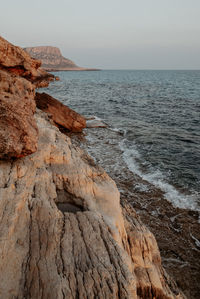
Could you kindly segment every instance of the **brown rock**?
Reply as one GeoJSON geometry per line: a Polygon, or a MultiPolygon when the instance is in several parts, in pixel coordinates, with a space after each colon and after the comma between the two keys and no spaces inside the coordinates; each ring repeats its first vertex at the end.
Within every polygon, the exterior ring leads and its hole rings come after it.
{"type": "Polygon", "coordinates": [[[25,79],[8,73],[4,71],[0,70],[0,157],[1,159],[17,157],[21,157],[32,153],[37,150],[37,145],[38,133],[36,123],[34,118],[34,114],[36,106],[34,100],[34,96],[35,94],[33,86],[30,82],[25,79]]]}
{"type": "Polygon", "coordinates": [[[21,76],[25,78],[35,84],[36,87],[44,87],[48,86],[48,82],[54,80],[54,76],[52,74],[48,74],[47,72],[40,68],[41,64],[41,61],[31,58],[29,54],[21,48],[13,45],[4,39],[0,36],[0,69],[5,70],[16,75],[21,76]]]}
{"type": "Polygon", "coordinates": [[[35,99],[37,107],[42,110],[46,112],[51,114],[53,120],[56,124],[61,126],[73,132],[81,132],[83,128],[87,127],[86,126],[86,123],[85,118],[80,115],[54,98],[45,93],[39,94],[41,93],[36,93],[35,99]]]}
{"type": "Polygon", "coordinates": [[[103,170],[94,164],[90,157],[80,149],[72,145],[70,139],[62,134],[45,119],[45,114],[40,111],[36,115],[39,132],[39,144],[38,151],[32,155],[12,162],[6,161],[0,161],[0,230],[1,234],[0,243],[0,273],[3,273],[0,280],[0,298],[45,298],[54,299],[69,298],[67,299],[80,298],[123,299],[182,298],[177,292],[176,286],[173,292],[169,288],[169,282],[161,265],[159,250],[154,237],[140,221],[132,209],[127,205],[123,206],[124,216],[123,218],[119,200],[119,193],[114,182],[103,170]],[[62,211],[56,207],[62,204],[62,211]]]}

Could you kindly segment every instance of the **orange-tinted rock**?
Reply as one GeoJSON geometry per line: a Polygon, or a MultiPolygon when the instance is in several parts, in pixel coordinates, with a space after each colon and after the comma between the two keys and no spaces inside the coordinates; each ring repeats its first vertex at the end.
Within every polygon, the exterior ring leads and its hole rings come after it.
{"type": "Polygon", "coordinates": [[[80,132],[83,130],[82,129],[86,127],[86,122],[84,117],[83,117],[79,114],[63,104],[54,98],[45,93],[39,94],[41,93],[36,93],[36,94],[35,98],[37,107],[42,110],[46,112],[51,114],[53,120],[56,124],[61,126],[73,132],[80,132]]]}
{"type": "Polygon", "coordinates": [[[35,94],[33,86],[30,82],[23,78],[10,74],[7,72],[0,70],[0,159],[6,159],[16,157],[22,157],[32,153],[36,151],[37,149],[38,132],[34,116],[36,106],[34,100],[34,94],[35,94]]]}
{"type": "Polygon", "coordinates": [[[16,75],[21,76],[25,78],[35,84],[36,87],[43,87],[48,86],[48,82],[54,80],[54,76],[51,74],[49,74],[44,70],[40,68],[41,64],[41,61],[30,57],[28,53],[21,48],[13,45],[4,39],[0,36],[0,68],[1,70],[5,70],[16,75]]]}

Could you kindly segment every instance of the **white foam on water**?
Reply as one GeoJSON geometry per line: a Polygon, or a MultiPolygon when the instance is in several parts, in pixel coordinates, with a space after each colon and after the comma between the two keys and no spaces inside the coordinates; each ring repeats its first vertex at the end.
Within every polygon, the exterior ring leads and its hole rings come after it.
{"type": "Polygon", "coordinates": [[[125,135],[127,131],[126,129],[116,128],[108,128],[112,131],[118,133],[121,135],[125,135]]]}
{"type": "Polygon", "coordinates": [[[93,120],[104,121],[102,119],[94,115],[90,116],[85,116],[86,120],[93,120]]]}
{"type": "Polygon", "coordinates": [[[163,173],[162,174],[160,170],[151,171],[153,170],[148,170],[148,172],[144,173],[141,171],[139,163],[136,161],[141,158],[141,156],[137,149],[136,145],[132,144],[131,149],[127,148],[125,145],[125,140],[124,140],[119,143],[120,148],[122,152],[123,158],[127,166],[131,172],[138,175],[138,176],[162,190],[164,193],[165,198],[169,201],[176,207],[193,210],[200,212],[200,209],[197,203],[196,199],[197,199],[195,195],[186,195],[181,193],[173,186],[167,182],[165,180],[163,173]]]}

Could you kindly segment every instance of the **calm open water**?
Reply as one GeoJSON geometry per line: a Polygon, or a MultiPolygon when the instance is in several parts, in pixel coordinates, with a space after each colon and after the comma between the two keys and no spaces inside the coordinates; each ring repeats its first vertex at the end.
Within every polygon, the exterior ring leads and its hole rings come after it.
{"type": "MultiPolygon", "coordinates": [[[[123,160],[129,170],[166,192],[164,196],[176,206],[200,211],[200,71],[137,71],[121,70],[119,71],[75,72],[56,72],[61,80],[50,85],[45,91],[73,109],[85,116],[96,115],[109,125],[108,129],[98,129],[101,134],[95,129],[87,129],[88,143],[92,145],[91,153],[95,158],[95,150],[100,156],[105,150],[105,140],[112,140],[110,150],[110,164],[120,165],[119,161],[123,160]]],[[[108,164],[105,158],[100,161],[105,170],[108,164]]]]}

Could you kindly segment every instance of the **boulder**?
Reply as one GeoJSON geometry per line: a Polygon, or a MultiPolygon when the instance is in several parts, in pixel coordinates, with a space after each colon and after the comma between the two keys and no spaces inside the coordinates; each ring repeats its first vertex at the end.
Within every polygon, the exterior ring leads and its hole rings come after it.
{"type": "Polygon", "coordinates": [[[36,106],[34,100],[35,91],[33,86],[30,82],[23,78],[17,77],[19,76],[12,75],[7,72],[0,70],[0,159],[16,158],[25,156],[32,153],[36,151],[37,149],[38,132],[36,123],[34,118],[34,114],[36,106]]]}
{"type": "Polygon", "coordinates": [[[63,104],[54,98],[49,95],[45,93],[36,93],[35,99],[37,107],[42,110],[50,114],[53,120],[56,124],[65,128],[72,132],[81,132],[83,128],[87,127],[86,126],[86,121],[84,117],[79,114],[63,104]]]}

